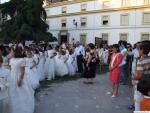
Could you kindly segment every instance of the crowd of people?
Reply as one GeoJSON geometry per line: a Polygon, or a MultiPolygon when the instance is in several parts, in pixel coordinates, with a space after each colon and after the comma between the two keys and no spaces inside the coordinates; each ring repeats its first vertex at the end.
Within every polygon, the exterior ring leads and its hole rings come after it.
{"type": "Polygon", "coordinates": [[[1,44],[0,47],[0,109],[1,113],[34,113],[34,99],[35,91],[40,85],[40,81],[47,80],[53,80],[57,76],[61,77],[68,76],[75,76],[76,73],[81,73],[83,78],[86,79],[82,82],[85,84],[93,84],[96,73],[97,65],[101,64],[106,65],[110,64],[109,68],[110,74],[110,79],[112,83],[112,92],[107,92],[113,96],[111,97],[117,97],[118,94],[119,84],[126,85],[129,83],[129,78],[132,78],[133,84],[135,91],[135,110],[144,110],[150,107],[150,98],[149,100],[150,92],[149,78],[150,72],[150,56],[149,58],[150,50],[150,41],[139,42],[133,47],[125,41],[118,41],[120,43],[109,46],[105,44],[95,45],[91,43],[84,45],[79,42],[75,44],[63,44],[59,45],[41,44],[31,44],[27,46],[20,42],[15,41],[7,45],[1,44]],[[144,98],[141,102],[142,96],[144,98]],[[144,105],[146,101],[148,104],[144,105]],[[140,102],[142,103],[140,107],[140,102]]]}
{"type": "Polygon", "coordinates": [[[126,41],[119,41],[119,43],[112,46],[112,52],[109,70],[110,70],[110,79],[112,83],[112,92],[108,92],[108,94],[112,94],[112,97],[116,97],[118,94],[119,84],[125,85],[129,84],[129,81],[132,81],[132,83],[134,91],[134,104],[128,107],[131,109],[137,111],[150,111],[150,41],[145,41],[139,42],[134,45],[134,48],[129,44],[126,43],[126,41]]]}

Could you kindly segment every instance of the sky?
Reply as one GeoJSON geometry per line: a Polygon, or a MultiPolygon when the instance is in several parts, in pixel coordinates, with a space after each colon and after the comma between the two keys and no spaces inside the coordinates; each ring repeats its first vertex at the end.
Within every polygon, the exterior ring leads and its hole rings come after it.
{"type": "Polygon", "coordinates": [[[3,3],[8,1],[10,0],[0,0],[0,3],[3,3]]]}

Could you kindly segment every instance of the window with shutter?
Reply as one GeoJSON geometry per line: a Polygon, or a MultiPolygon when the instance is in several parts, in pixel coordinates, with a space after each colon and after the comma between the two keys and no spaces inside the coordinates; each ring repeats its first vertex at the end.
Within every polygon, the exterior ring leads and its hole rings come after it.
{"type": "Polygon", "coordinates": [[[121,2],[122,7],[129,6],[130,4],[130,0],[122,0],[122,4],[121,2]]]}
{"type": "Polygon", "coordinates": [[[67,12],[67,8],[66,7],[62,7],[62,13],[66,13],[67,12]]]}
{"type": "Polygon", "coordinates": [[[102,33],[102,39],[104,44],[108,44],[108,33],[102,33]]]}
{"type": "Polygon", "coordinates": [[[81,27],[85,27],[87,24],[87,18],[85,17],[81,17],[80,22],[81,27]]]}
{"type": "Polygon", "coordinates": [[[150,4],[150,0],[144,0],[144,5],[146,5],[150,4]]]}
{"type": "Polygon", "coordinates": [[[67,20],[66,19],[62,19],[61,22],[61,26],[62,28],[66,28],[67,22],[67,20]]]}
{"type": "Polygon", "coordinates": [[[102,25],[104,26],[108,26],[109,24],[109,16],[107,15],[103,15],[102,18],[102,25]]]}
{"type": "Polygon", "coordinates": [[[120,36],[120,40],[127,41],[128,41],[128,33],[121,33],[120,36]]]}
{"type": "Polygon", "coordinates": [[[141,41],[148,40],[150,40],[150,33],[142,33],[141,36],[141,41]]]}
{"type": "Polygon", "coordinates": [[[81,11],[86,11],[87,9],[87,4],[81,4],[81,11]]]}
{"type": "Polygon", "coordinates": [[[124,26],[129,25],[129,14],[121,14],[120,18],[121,20],[120,21],[121,23],[120,24],[124,26]]]}
{"type": "Polygon", "coordinates": [[[109,8],[110,6],[110,1],[104,1],[103,4],[103,8],[109,8]]]}
{"type": "Polygon", "coordinates": [[[86,43],[86,34],[80,34],[80,42],[85,45],[86,43]]]}
{"type": "Polygon", "coordinates": [[[145,25],[149,25],[150,23],[150,12],[146,12],[144,13],[143,14],[143,24],[145,25]]]}

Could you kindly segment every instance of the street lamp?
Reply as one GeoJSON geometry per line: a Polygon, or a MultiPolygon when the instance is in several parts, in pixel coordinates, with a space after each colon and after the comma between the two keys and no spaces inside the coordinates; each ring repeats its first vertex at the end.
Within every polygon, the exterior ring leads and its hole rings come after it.
{"type": "Polygon", "coordinates": [[[78,24],[74,18],[73,23],[76,27],[77,29],[78,24]]]}

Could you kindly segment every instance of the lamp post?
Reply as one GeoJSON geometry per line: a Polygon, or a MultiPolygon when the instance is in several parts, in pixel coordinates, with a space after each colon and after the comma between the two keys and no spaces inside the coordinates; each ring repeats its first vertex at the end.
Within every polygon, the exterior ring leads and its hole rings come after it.
{"type": "Polygon", "coordinates": [[[72,38],[72,43],[74,47],[75,41],[75,40],[76,39],[72,38]]]}
{"type": "Polygon", "coordinates": [[[77,29],[78,24],[74,18],[73,23],[76,27],[77,29]]]}

